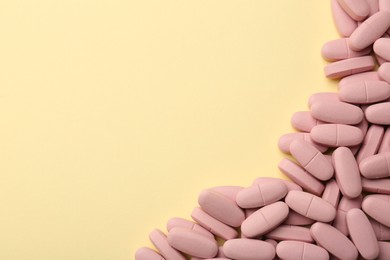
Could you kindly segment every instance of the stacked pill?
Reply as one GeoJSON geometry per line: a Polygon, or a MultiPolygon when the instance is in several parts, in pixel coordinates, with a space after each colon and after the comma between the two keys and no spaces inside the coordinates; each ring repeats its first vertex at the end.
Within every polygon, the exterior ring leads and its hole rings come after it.
{"type": "Polygon", "coordinates": [[[309,111],[299,111],[292,115],[291,124],[298,132],[285,134],[279,140],[279,148],[284,152],[291,155],[283,159],[277,167],[292,181],[268,177],[257,178],[250,187],[224,186],[205,189],[199,194],[197,207],[191,213],[192,221],[174,217],[167,222],[167,235],[157,229],[151,232],[149,237],[157,251],[144,247],[136,251],[135,260],[235,259],[239,260],[286,259],[390,259],[390,0],[331,0],[331,7],[335,24],[342,38],[325,43],[321,55],[330,62],[324,69],[326,78],[339,79],[339,92],[315,93],[308,100],[309,111]]]}

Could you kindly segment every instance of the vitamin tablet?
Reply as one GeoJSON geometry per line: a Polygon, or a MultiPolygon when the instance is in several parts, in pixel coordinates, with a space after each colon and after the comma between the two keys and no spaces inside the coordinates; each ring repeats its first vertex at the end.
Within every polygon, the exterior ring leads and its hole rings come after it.
{"type": "Polygon", "coordinates": [[[359,165],[360,171],[361,173],[364,177],[372,179],[388,177],[390,176],[390,153],[387,153],[383,154],[379,154],[371,156],[363,160],[359,165]]]}
{"type": "Polygon", "coordinates": [[[357,27],[357,22],[350,17],[343,9],[336,0],[331,0],[331,7],[333,19],[335,23],[337,29],[340,34],[345,37],[349,37],[357,27]]]}
{"type": "Polygon", "coordinates": [[[317,125],[322,123],[321,121],[314,118],[309,111],[299,111],[294,114],[291,119],[291,125],[296,129],[303,132],[310,132],[313,127],[317,125]]]}
{"type": "Polygon", "coordinates": [[[285,260],[308,259],[327,260],[329,259],[329,255],[327,251],[321,247],[308,243],[297,241],[283,241],[277,244],[276,251],[278,257],[285,260]]]}
{"type": "Polygon", "coordinates": [[[371,105],[366,109],[365,114],[366,117],[369,122],[374,124],[389,125],[390,125],[390,115],[389,111],[390,107],[390,102],[381,102],[383,103],[379,103],[371,105]]]}
{"type": "Polygon", "coordinates": [[[366,214],[382,224],[388,227],[390,227],[390,199],[389,195],[387,200],[384,200],[373,195],[367,195],[363,200],[362,204],[362,208],[366,214]]]}
{"type": "Polygon", "coordinates": [[[335,180],[333,179],[329,181],[328,181],[325,187],[324,191],[321,198],[328,202],[334,207],[337,208],[339,202],[340,196],[340,190],[335,180]]]}
{"type": "Polygon", "coordinates": [[[383,135],[384,135],[384,128],[383,126],[375,125],[371,125],[368,130],[361,145],[361,146],[356,158],[357,162],[359,163],[366,158],[376,154],[381,144],[383,135]]]}
{"type": "Polygon", "coordinates": [[[387,63],[384,63],[379,67],[378,72],[379,78],[389,83],[390,83],[390,62],[385,62],[387,63]]]}
{"type": "MultiPolygon", "coordinates": [[[[337,61],[329,64],[324,67],[325,76],[332,79],[342,78],[343,77],[359,73],[373,70],[375,66],[375,62],[372,56],[361,56],[363,57],[358,57],[337,61]]],[[[364,47],[366,48],[368,46],[368,45],[364,47]]]]}
{"type": "Polygon", "coordinates": [[[375,54],[388,61],[390,61],[390,38],[381,38],[377,40],[376,40],[373,46],[375,54]]]}
{"type": "Polygon", "coordinates": [[[363,118],[363,113],[361,109],[357,106],[343,102],[327,101],[329,102],[318,102],[314,103],[311,107],[311,115],[315,118],[324,122],[330,123],[341,124],[357,124],[361,122],[363,118]]]}
{"type": "Polygon", "coordinates": [[[329,148],[325,146],[317,143],[316,143],[312,140],[311,135],[308,133],[291,133],[283,135],[279,138],[278,145],[280,150],[286,153],[290,153],[290,145],[293,140],[300,139],[304,140],[309,143],[316,147],[319,151],[324,152],[329,148]]]}
{"type": "Polygon", "coordinates": [[[308,102],[308,106],[311,107],[314,103],[319,102],[336,101],[340,101],[338,93],[332,92],[320,92],[313,94],[309,97],[308,102]]]}
{"type": "Polygon", "coordinates": [[[355,20],[357,21],[361,21],[365,19],[369,14],[370,10],[369,6],[366,1],[367,0],[338,0],[338,2],[347,14],[355,20]]]}
{"type": "Polygon", "coordinates": [[[313,238],[312,238],[310,233],[310,229],[305,227],[290,225],[280,225],[280,226],[276,228],[270,232],[266,234],[265,233],[265,237],[279,241],[286,240],[290,240],[306,242],[310,243],[314,242],[313,238]]]}
{"type": "Polygon", "coordinates": [[[340,100],[346,102],[354,104],[369,104],[378,102],[386,100],[390,97],[390,84],[384,81],[374,80],[361,80],[363,81],[358,81],[350,83],[345,84],[340,90],[339,95],[340,100]]]}
{"type": "Polygon", "coordinates": [[[226,256],[232,259],[247,260],[270,260],[274,259],[275,255],[275,249],[273,245],[267,242],[259,240],[249,239],[233,239],[225,242],[223,246],[223,250],[226,256]]]}
{"type": "Polygon", "coordinates": [[[361,194],[358,198],[350,199],[346,197],[342,197],[339,203],[337,210],[335,219],[332,225],[336,228],[342,233],[347,236],[349,233],[346,221],[346,216],[348,211],[355,208],[361,209],[361,206],[363,198],[361,194]]]}
{"type": "Polygon", "coordinates": [[[180,227],[185,228],[196,231],[208,237],[213,238],[214,238],[214,235],[208,231],[206,229],[195,223],[182,218],[171,218],[167,223],[167,230],[169,231],[174,228],[176,227],[180,227]]]}
{"type": "Polygon", "coordinates": [[[316,142],[324,145],[332,147],[347,146],[353,146],[357,145],[361,143],[363,139],[363,135],[362,131],[358,128],[353,126],[341,124],[324,124],[313,127],[310,133],[311,138],[316,142]]]}
{"type": "Polygon", "coordinates": [[[390,179],[381,179],[373,180],[365,178],[362,178],[362,183],[363,191],[377,193],[386,194],[390,194],[390,179]]]}
{"type": "Polygon", "coordinates": [[[290,225],[300,226],[304,226],[309,225],[315,222],[315,220],[308,218],[298,213],[291,209],[290,208],[289,213],[287,218],[283,223],[283,224],[290,225]]]}
{"type": "Polygon", "coordinates": [[[339,82],[339,89],[341,90],[344,85],[351,84],[356,82],[367,81],[379,81],[381,80],[377,71],[372,71],[368,72],[365,72],[352,75],[342,78],[339,82]]]}
{"type": "Polygon", "coordinates": [[[323,58],[329,61],[336,61],[346,59],[363,56],[367,55],[371,52],[371,48],[367,48],[361,51],[354,51],[350,49],[348,42],[348,38],[342,38],[334,40],[328,42],[324,44],[322,50],[322,54],[323,58]]]}

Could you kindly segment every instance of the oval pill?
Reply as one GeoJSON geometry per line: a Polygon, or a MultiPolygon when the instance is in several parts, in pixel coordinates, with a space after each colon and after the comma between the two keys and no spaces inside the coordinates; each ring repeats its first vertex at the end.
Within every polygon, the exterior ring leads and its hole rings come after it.
{"type": "Polygon", "coordinates": [[[358,209],[352,209],[347,212],[346,220],[349,232],[351,239],[361,255],[366,259],[375,259],[379,254],[379,247],[377,239],[374,231],[367,217],[362,210],[358,209]]]}
{"type": "Polygon", "coordinates": [[[313,142],[313,141],[309,133],[290,133],[283,135],[279,138],[278,145],[279,149],[284,152],[286,153],[290,153],[290,145],[292,141],[298,139],[302,139],[316,147],[319,151],[324,152],[328,149],[326,146],[313,142]]]}
{"type": "Polygon", "coordinates": [[[369,5],[370,13],[369,11],[369,16],[371,16],[377,12],[379,11],[379,0],[367,0],[367,4],[369,5]]]}
{"type": "Polygon", "coordinates": [[[333,40],[325,43],[323,46],[321,51],[322,53],[323,58],[329,61],[335,61],[368,55],[371,51],[371,48],[367,48],[361,51],[355,51],[351,50],[348,44],[348,38],[341,38],[339,39],[333,40]]]}
{"type": "Polygon", "coordinates": [[[339,82],[339,89],[346,85],[363,81],[379,81],[381,80],[377,71],[371,71],[369,72],[365,72],[352,75],[342,78],[339,82]]]}
{"type": "Polygon", "coordinates": [[[265,237],[273,239],[279,241],[286,240],[290,240],[306,242],[310,243],[314,242],[313,238],[311,237],[310,230],[309,228],[299,226],[287,225],[280,225],[280,226],[276,228],[270,232],[266,234],[265,233],[265,237]]]}
{"type": "Polygon", "coordinates": [[[214,238],[214,235],[201,226],[196,223],[193,222],[182,218],[171,218],[167,223],[167,230],[169,231],[174,228],[176,227],[180,227],[189,229],[194,230],[208,237],[213,238],[214,238]]]}
{"type": "Polygon", "coordinates": [[[171,246],[180,251],[186,254],[197,257],[204,258],[211,258],[217,255],[218,249],[217,242],[213,239],[206,237],[200,233],[196,231],[184,228],[176,227],[171,230],[168,234],[168,241],[171,246]]]}
{"type": "Polygon", "coordinates": [[[329,255],[327,251],[321,247],[308,243],[297,241],[282,241],[278,243],[276,248],[276,252],[279,258],[285,260],[293,260],[308,259],[325,260],[329,260],[329,255]]]}
{"type": "Polygon", "coordinates": [[[380,66],[378,70],[378,74],[380,78],[381,79],[389,83],[390,83],[390,62],[385,62],[387,63],[384,63],[380,66]]]}
{"type": "Polygon", "coordinates": [[[339,97],[342,101],[355,104],[369,104],[379,102],[388,99],[390,96],[390,84],[384,81],[376,81],[370,80],[372,81],[363,80],[365,81],[360,81],[346,84],[340,89],[339,93],[339,97]]]}
{"type": "Polygon", "coordinates": [[[330,123],[341,124],[357,124],[361,122],[363,118],[363,113],[361,109],[357,106],[348,103],[342,102],[329,101],[327,102],[317,102],[311,106],[311,113],[313,117],[324,122],[330,123]]]}
{"type": "Polygon", "coordinates": [[[237,194],[236,200],[238,205],[243,208],[253,208],[265,206],[275,202],[285,197],[287,193],[287,186],[281,181],[269,181],[267,182],[258,182],[250,187],[244,189],[237,194]]]}
{"type": "Polygon", "coordinates": [[[253,184],[255,184],[267,182],[282,182],[286,185],[287,189],[287,191],[294,190],[302,190],[302,188],[297,184],[291,181],[283,179],[276,178],[270,177],[258,177],[260,178],[256,178],[253,182],[253,184]]]}
{"type": "Polygon", "coordinates": [[[333,152],[332,156],[334,169],[335,169],[335,173],[336,181],[343,195],[350,198],[355,198],[359,196],[362,191],[362,187],[360,174],[359,170],[358,165],[353,154],[349,148],[345,147],[339,147],[333,152]]]}
{"type": "Polygon", "coordinates": [[[135,260],[165,260],[162,256],[155,251],[151,249],[146,247],[142,247],[137,250],[135,254],[135,260]]]}
{"type": "Polygon", "coordinates": [[[390,25],[390,15],[388,11],[380,11],[375,14],[367,19],[354,30],[349,39],[349,44],[351,48],[356,51],[362,50],[374,43],[377,39],[381,38],[384,33],[389,29],[390,25]]]}
{"type": "Polygon", "coordinates": [[[376,40],[373,47],[375,53],[382,58],[388,61],[390,61],[390,38],[381,38],[377,40],[376,40]]]}
{"type": "Polygon", "coordinates": [[[282,223],[288,225],[302,226],[309,225],[315,222],[314,220],[306,217],[290,209],[288,216],[284,222],[282,223]]]}
{"type": "Polygon", "coordinates": [[[241,228],[242,233],[247,237],[255,237],[266,233],[276,227],[280,224],[287,218],[289,211],[288,206],[283,202],[275,202],[275,203],[265,206],[256,211],[243,222],[241,228]]]}
{"type": "Polygon", "coordinates": [[[337,61],[329,64],[324,67],[325,76],[332,79],[342,78],[343,77],[359,73],[373,70],[375,66],[375,62],[373,56],[363,56],[361,57],[356,57],[348,59],[337,61]]]}
{"type": "Polygon", "coordinates": [[[363,198],[361,194],[358,198],[350,199],[346,197],[342,197],[340,201],[339,205],[337,209],[336,216],[333,222],[333,226],[336,228],[345,235],[347,236],[349,233],[346,221],[346,217],[347,213],[350,209],[357,208],[361,209],[361,205],[363,198]]]}
{"type": "Polygon", "coordinates": [[[369,14],[370,10],[369,6],[366,1],[367,0],[338,0],[338,2],[345,12],[355,20],[357,21],[361,21],[365,19],[369,14]]]}
{"type": "Polygon", "coordinates": [[[290,147],[290,151],[292,155],[300,164],[305,170],[312,174],[316,178],[324,181],[328,180],[332,177],[334,172],[333,167],[322,153],[317,149],[313,146],[306,142],[302,140],[296,140],[291,143],[290,147]]]}
{"type": "Polygon", "coordinates": [[[340,259],[347,260],[355,260],[358,256],[358,252],[356,248],[352,242],[344,235],[340,231],[328,224],[318,222],[314,224],[310,228],[312,236],[319,246],[323,247],[329,252],[335,256],[340,259]]]}
{"type": "Polygon", "coordinates": [[[366,158],[371,156],[377,153],[381,144],[384,133],[384,128],[383,126],[375,125],[371,125],[368,130],[361,145],[360,149],[356,157],[357,162],[359,163],[366,158]]]}
{"type": "Polygon", "coordinates": [[[295,113],[294,114],[291,119],[291,123],[294,128],[300,131],[305,132],[310,132],[311,129],[315,126],[322,123],[318,120],[312,117],[311,113],[308,111],[299,111],[295,113]]]}
{"type": "Polygon", "coordinates": [[[236,200],[237,193],[243,189],[243,187],[239,186],[218,186],[210,188],[210,190],[213,190],[220,193],[234,201],[236,200]]]}
{"type": "Polygon", "coordinates": [[[361,161],[359,165],[360,171],[363,176],[371,179],[389,177],[390,175],[390,153],[386,153],[384,154],[377,154],[369,157],[361,161]]]}
{"type": "Polygon", "coordinates": [[[362,183],[363,191],[376,193],[385,194],[390,194],[390,179],[387,178],[374,180],[365,178],[362,178],[362,183]]]}
{"type": "Polygon", "coordinates": [[[390,102],[381,102],[383,103],[379,103],[371,105],[366,109],[365,114],[366,117],[369,122],[375,124],[385,125],[389,125],[390,123],[390,112],[389,114],[390,108],[390,102]]]}
{"type": "Polygon", "coordinates": [[[357,27],[357,22],[350,17],[343,9],[336,0],[331,0],[331,9],[334,22],[339,33],[340,34],[345,37],[349,37],[357,27]]]}
{"type": "Polygon", "coordinates": [[[384,200],[380,198],[376,197],[372,195],[367,195],[364,199],[362,203],[362,208],[364,212],[377,221],[388,227],[390,227],[390,202],[388,198],[388,200],[384,200]]]}
{"type": "Polygon", "coordinates": [[[231,239],[233,240],[226,241],[223,246],[223,250],[225,254],[228,258],[234,259],[245,260],[270,260],[274,259],[275,255],[275,247],[271,244],[267,242],[259,240],[249,239],[231,239]]]}
{"type": "Polygon", "coordinates": [[[335,208],[329,203],[321,198],[309,193],[300,191],[290,191],[287,195],[285,199],[286,204],[293,210],[300,214],[317,221],[328,222],[332,221],[335,218],[336,212],[335,208]]]}
{"type": "Polygon", "coordinates": [[[311,95],[308,100],[308,106],[310,107],[315,103],[319,102],[336,101],[340,101],[338,93],[332,92],[319,92],[311,95]]]}
{"type": "Polygon", "coordinates": [[[337,208],[338,202],[339,204],[340,194],[340,190],[335,180],[333,179],[329,181],[328,181],[325,187],[324,191],[321,198],[328,202],[334,207],[337,208]]]}
{"type": "Polygon", "coordinates": [[[164,258],[168,260],[186,260],[186,258],[178,251],[171,246],[170,245],[166,236],[160,230],[156,229],[155,228],[149,235],[150,240],[164,258]]]}
{"type": "Polygon", "coordinates": [[[356,127],[348,125],[340,124],[324,124],[313,127],[310,133],[310,135],[314,141],[324,145],[332,147],[345,146],[353,146],[357,145],[361,143],[363,139],[363,135],[360,129],[356,127]]]}

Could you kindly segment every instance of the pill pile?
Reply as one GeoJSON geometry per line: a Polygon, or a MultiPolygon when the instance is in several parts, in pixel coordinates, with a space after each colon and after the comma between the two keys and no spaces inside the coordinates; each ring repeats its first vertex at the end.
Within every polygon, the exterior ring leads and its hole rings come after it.
{"type": "Polygon", "coordinates": [[[292,116],[291,123],[298,132],[286,134],[279,139],[279,149],[290,155],[281,161],[277,167],[292,181],[268,177],[257,178],[250,187],[224,186],[209,188],[202,191],[198,198],[199,207],[195,207],[191,215],[192,221],[180,218],[171,218],[167,224],[167,235],[156,229],[148,236],[158,251],[143,247],[135,253],[135,260],[235,259],[239,260],[288,259],[390,259],[390,62],[390,0],[331,0],[331,8],[335,24],[342,38],[325,43],[322,49],[322,56],[330,63],[324,67],[325,76],[332,79],[342,79],[338,82],[339,92],[314,93],[308,100],[309,111],[299,111],[292,116]]]}

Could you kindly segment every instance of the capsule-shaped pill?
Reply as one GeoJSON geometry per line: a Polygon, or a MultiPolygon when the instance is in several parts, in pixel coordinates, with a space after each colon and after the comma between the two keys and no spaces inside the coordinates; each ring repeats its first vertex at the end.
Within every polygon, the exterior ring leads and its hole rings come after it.
{"type": "Polygon", "coordinates": [[[342,101],[354,104],[369,104],[379,102],[388,99],[390,96],[390,84],[384,81],[368,81],[360,81],[346,84],[340,89],[339,93],[339,97],[342,101]]]}
{"type": "Polygon", "coordinates": [[[390,227],[388,227],[370,218],[369,220],[372,227],[376,236],[377,240],[381,241],[384,240],[390,240],[390,227]]]}
{"type": "Polygon", "coordinates": [[[338,202],[339,204],[340,194],[340,190],[335,180],[333,179],[329,181],[328,181],[325,187],[324,191],[321,198],[328,202],[334,207],[337,208],[338,202]]]}
{"type": "Polygon", "coordinates": [[[376,154],[381,144],[384,133],[384,128],[383,126],[375,125],[371,125],[368,130],[361,145],[360,149],[356,157],[357,162],[359,163],[366,158],[376,154]]]}
{"type": "Polygon", "coordinates": [[[168,234],[167,238],[170,245],[174,248],[186,254],[197,257],[204,258],[211,258],[217,255],[218,249],[217,241],[213,239],[206,237],[200,233],[196,231],[184,228],[176,227],[171,230],[168,234]]]}
{"type": "Polygon", "coordinates": [[[390,227],[390,196],[387,196],[388,200],[384,200],[381,198],[377,197],[373,195],[369,195],[364,198],[364,199],[362,203],[362,208],[367,215],[368,215],[377,221],[388,227],[390,227]]]}
{"type": "Polygon", "coordinates": [[[290,191],[287,195],[285,199],[286,204],[293,210],[300,214],[317,221],[328,222],[332,221],[335,218],[336,212],[335,208],[329,203],[321,198],[309,193],[300,191],[290,191]]]}
{"type": "Polygon", "coordinates": [[[372,71],[368,72],[365,72],[352,75],[342,78],[339,82],[339,89],[342,89],[342,87],[349,84],[356,83],[363,81],[380,81],[379,75],[377,71],[372,71]]]}
{"type": "Polygon", "coordinates": [[[378,260],[386,260],[390,259],[390,242],[386,242],[380,241],[379,244],[379,255],[377,259],[378,260]]]}
{"type": "Polygon", "coordinates": [[[198,202],[202,209],[211,216],[220,221],[228,225],[235,227],[239,227],[244,220],[245,216],[244,212],[236,203],[236,202],[227,197],[222,194],[210,189],[206,189],[200,193],[198,198],[198,202]]]}
{"type": "Polygon", "coordinates": [[[291,143],[290,147],[290,151],[292,155],[300,164],[305,170],[312,174],[316,178],[324,181],[328,180],[332,177],[334,172],[333,167],[321,152],[313,146],[306,142],[301,140],[296,140],[291,143]]]}
{"type": "Polygon", "coordinates": [[[322,122],[312,117],[311,113],[308,111],[299,111],[295,113],[294,114],[291,119],[291,123],[294,128],[300,131],[305,132],[310,132],[311,129],[315,126],[322,123],[322,122]]]}
{"type": "Polygon", "coordinates": [[[335,256],[340,259],[347,260],[355,260],[358,256],[358,252],[356,248],[352,242],[343,234],[340,231],[328,224],[318,222],[314,224],[310,228],[312,236],[317,243],[319,245],[335,256]]]}
{"type": "Polygon", "coordinates": [[[208,237],[213,238],[214,238],[214,235],[201,226],[196,223],[193,222],[182,218],[171,218],[167,223],[167,230],[169,231],[174,228],[176,227],[180,227],[189,229],[194,230],[208,237]]]}
{"type": "Polygon", "coordinates": [[[361,122],[363,118],[363,113],[361,109],[357,106],[343,102],[336,102],[317,102],[311,106],[311,113],[313,117],[324,122],[339,124],[357,124],[361,122]]]}
{"type": "Polygon", "coordinates": [[[365,114],[366,117],[369,122],[375,124],[386,125],[390,125],[390,112],[389,114],[390,108],[390,102],[381,102],[383,103],[379,103],[371,105],[366,109],[365,114]]]}
{"type": "Polygon", "coordinates": [[[328,260],[329,256],[328,252],[323,248],[319,246],[308,243],[297,241],[282,241],[277,244],[276,251],[277,255],[280,259],[287,260],[307,259],[328,260]]]}
{"type": "Polygon", "coordinates": [[[339,93],[331,92],[319,92],[311,95],[308,100],[308,106],[310,107],[315,103],[319,102],[336,101],[340,101],[338,94],[339,93]]]}
{"type": "Polygon", "coordinates": [[[358,198],[350,199],[346,197],[342,197],[338,206],[336,216],[333,222],[333,226],[336,228],[345,235],[347,236],[349,233],[346,221],[346,217],[347,213],[350,209],[357,208],[361,209],[361,205],[363,198],[361,194],[358,198]]]}
{"type": "Polygon", "coordinates": [[[310,133],[310,135],[315,142],[332,147],[345,146],[353,146],[357,145],[361,143],[363,139],[363,135],[360,129],[356,127],[342,124],[324,124],[313,127],[310,133]]]}
{"type": "Polygon", "coordinates": [[[387,63],[384,63],[380,66],[378,70],[378,74],[380,78],[381,79],[389,83],[390,83],[390,62],[385,62],[387,63]]]}
{"type": "Polygon", "coordinates": [[[335,61],[368,55],[371,51],[371,48],[367,48],[361,51],[355,51],[351,50],[348,44],[348,38],[342,38],[334,40],[325,43],[322,48],[322,54],[323,58],[329,61],[335,61]]]}
{"type": "Polygon", "coordinates": [[[309,133],[287,133],[289,134],[282,135],[279,140],[278,142],[278,146],[281,151],[286,153],[290,153],[290,145],[293,140],[300,139],[304,140],[309,143],[316,147],[319,151],[324,152],[329,148],[325,146],[314,142],[313,141],[309,133]]]}
{"type": "Polygon", "coordinates": [[[374,231],[367,217],[362,210],[358,209],[352,209],[347,212],[347,218],[346,216],[347,224],[350,236],[353,242],[360,254],[362,256],[366,259],[375,259],[379,254],[379,247],[377,239],[374,231]]]}
{"type": "Polygon", "coordinates": [[[371,56],[363,56],[361,57],[356,57],[348,59],[337,61],[329,64],[324,67],[325,76],[332,79],[342,78],[343,77],[359,73],[373,70],[375,67],[375,59],[371,56]]]}
{"type": "Polygon", "coordinates": [[[375,54],[388,61],[390,61],[390,38],[381,38],[377,40],[376,40],[373,47],[375,54]]]}
{"type": "Polygon", "coordinates": [[[356,29],[351,35],[349,41],[350,48],[356,51],[362,50],[374,43],[377,39],[381,38],[384,33],[389,29],[390,25],[390,16],[388,11],[380,11],[375,14],[367,19],[361,24],[356,29]]]}
{"type": "Polygon", "coordinates": [[[223,248],[224,253],[227,257],[231,259],[250,260],[270,260],[274,259],[275,255],[275,247],[271,244],[267,242],[259,240],[249,239],[232,239],[224,243],[223,248]]]}
{"type": "Polygon", "coordinates": [[[354,156],[350,149],[346,147],[339,147],[333,152],[332,156],[336,179],[338,185],[343,195],[350,198],[355,198],[359,196],[362,191],[362,187],[360,174],[359,170],[358,165],[354,156]]]}
{"type": "Polygon", "coordinates": [[[239,191],[240,191],[244,188],[240,186],[215,186],[217,187],[213,187],[209,189],[212,190],[222,194],[227,197],[234,201],[236,200],[236,197],[239,191]]]}
{"type": "Polygon", "coordinates": [[[300,226],[304,226],[309,225],[315,222],[314,220],[306,217],[298,213],[293,210],[290,210],[288,216],[284,222],[283,223],[283,224],[288,225],[300,226]]]}
{"type": "Polygon", "coordinates": [[[146,247],[142,247],[137,250],[135,254],[135,260],[165,260],[162,256],[155,251],[151,249],[146,247]]]}
{"type": "Polygon", "coordinates": [[[331,0],[331,7],[333,19],[335,23],[337,29],[339,33],[340,34],[345,37],[349,37],[357,27],[357,22],[350,17],[343,9],[336,0],[331,0]]]}
{"type": "Polygon", "coordinates": [[[275,203],[262,207],[250,216],[242,223],[241,230],[243,234],[247,237],[255,237],[267,233],[279,225],[287,218],[289,211],[288,206],[283,202],[275,202],[275,203]]]}
{"type": "Polygon", "coordinates": [[[273,182],[278,182],[282,181],[286,186],[287,187],[287,191],[294,190],[301,190],[302,192],[302,188],[297,184],[289,180],[282,179],[270,177],[258,177],[260,178],[256,178],[253,182],[253,185],[260,183],[273,182]]]}
{"type": "Polygon", "coordinates": [[[338,2],[345,12],[355,20],[357,21],[361,21],[365,19],[369,14],[370,10],[369,6],[366,1],[367,0],[338,0],[338,2]]]}
{"type": "Polygon", "coordinates": [[[149,237],[152,243],[157,249],[162,256],[166,259],[179,260],[186,260],[186,259],[179,251],[175,249],[170,245],[166,236],[160,230],[156,229],[149,234],[149,237]]]}
{"type": "Polygon", "coordinates": [[[244,189],[237,194],[236,200],[238,205],[243,208],[253,208],[265,206],[275,202],[285,197],[287,193],[287,186],[281,181],[266,181],[264,182],[258,182],[250,187],[244,189]]]}
{"type": "Polygon", "coordinates": [[[377,154],[369,157],[361,161],[359,165],[360,171],[363,176],[370,179],[382,178],[389,177],[390,175],[390,153],[387,153],[383,154],[377,154]]]}
{"type": "Polygon", "coordinates": [[[390,179],[385,178],[383,179],[371,180],[373,179],[362,178],[362,183],[363,191],[368,192],[384,194],[390,194],[390,179]]]}
{"type": "Polygon", "coordinates": [[[314,241],[310,233],[310,229],[305,227],[289,225],[280,225],[280,226],[276,228],[270,232],[266,234],[265,233],[265,237],[273,239],[278,241],[287,240],[292,240],[306,242],[311,243],[314,241]]]}

